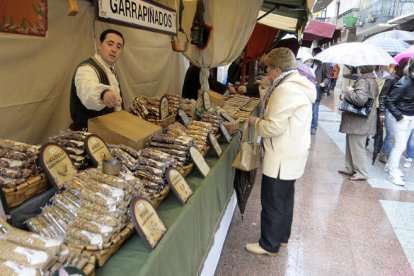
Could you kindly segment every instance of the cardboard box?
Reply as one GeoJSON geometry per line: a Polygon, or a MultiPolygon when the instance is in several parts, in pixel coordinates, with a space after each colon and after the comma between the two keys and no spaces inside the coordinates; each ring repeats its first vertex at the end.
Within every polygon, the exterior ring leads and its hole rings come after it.
{"type": "Polygon", "coordinates": [[[212,106],[216,106],[223,107],[225,102],[224,96],[218,93],[211,90],[209,90],[210,99],[212,106]]]}
{"type": "Polygon", "coordinates": [[[88,120],[88,131],[97,135],[107,143],[112,144],[123,144],[131,147],[137,150],[144,148],[146,145],[150,135],[160,133],[162,132],[162,128],[156,125],[136,116],[125,111],[120,111],[93,118],[88,120]]]}

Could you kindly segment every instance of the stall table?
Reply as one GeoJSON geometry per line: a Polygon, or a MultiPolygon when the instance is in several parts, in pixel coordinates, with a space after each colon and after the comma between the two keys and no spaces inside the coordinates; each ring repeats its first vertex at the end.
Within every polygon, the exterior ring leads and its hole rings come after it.
{"type": "Polygon", "coordinates": [[[151,252],[136,232],[130,237],[102,268],[97,269],[96,275],[197,275],[201,272],[205,258],[214,242],[214,234],[218,228],[221,218],[233,192],[233,184],[235,172],[231,165],[238,151],[240,140],[237,134],[229,144],[221,144],[223,152],[219,159],[211,152],[206,159],[207,163],[211,169],[207,177],[203,178],[196,168],[186,179],[194,193],[185,206],[181,206],[172,192],[159,207],[158,212],[162,220],[167,225],[168,230],[156,248],[151,252]]]}

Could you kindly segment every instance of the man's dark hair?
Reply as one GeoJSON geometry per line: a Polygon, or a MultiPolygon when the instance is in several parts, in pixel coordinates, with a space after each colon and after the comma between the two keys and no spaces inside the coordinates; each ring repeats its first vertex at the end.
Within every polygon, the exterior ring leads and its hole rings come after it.
{"type": "Polygon", "coordinates": [[[121,37],[123,41],[123,45],[125,46],[125,41],[123,36],[122,33],[116,30],[112,29],[108,29],[104,31],[103,31],[100,36],[100,42],[102,43],[105,39],[107,35],[107,34],[112,33],[117,35],[121,37]]]}

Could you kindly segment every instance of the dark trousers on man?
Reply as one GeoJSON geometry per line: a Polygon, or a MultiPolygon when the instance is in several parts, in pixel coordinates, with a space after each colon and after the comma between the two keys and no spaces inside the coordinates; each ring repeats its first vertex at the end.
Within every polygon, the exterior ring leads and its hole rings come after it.
{"type": "Polygon", "coordinates": [[[261,236],[259,243],[262,248],[269,252],[275,253],[279,251],[280,243],[287,243],[290,236],[293,216],[294,202],[294,195],[295,189],[294,184],[296,180],[282,180],[278,178],[273,178],[263,175],[262,179],[261,196],[262,211],[261,212],[261,236]]]}

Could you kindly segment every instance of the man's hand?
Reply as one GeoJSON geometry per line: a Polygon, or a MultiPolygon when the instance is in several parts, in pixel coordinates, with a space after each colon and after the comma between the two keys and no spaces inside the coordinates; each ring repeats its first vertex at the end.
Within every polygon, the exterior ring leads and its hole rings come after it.
{"type": "Polygon", "coordinates": [[[106,91],[103,96],[103,101],[106,106],[111,108],[115,108],[116,106],[120,106],[122,102],[122,98],[115,92],[110,90],[108,91],[106,91]]]}
{"type": "Polygon", "coordinates": [[[380,117],[379,115],[381,125],[384,125],[385,121],[385,115],[381,115],[380,117]]]}

